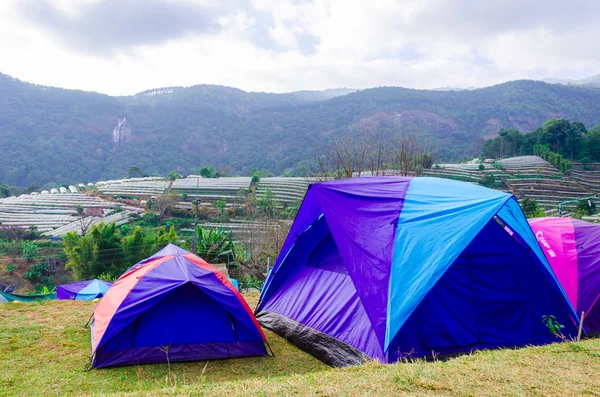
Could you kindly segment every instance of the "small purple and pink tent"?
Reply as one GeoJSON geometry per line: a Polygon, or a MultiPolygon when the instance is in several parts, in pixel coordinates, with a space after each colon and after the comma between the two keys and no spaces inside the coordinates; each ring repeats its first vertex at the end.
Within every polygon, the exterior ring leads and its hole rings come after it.
{"type": "Polygon", "coordinates": [[[123,274],[112,286],[96,308],[91,326],[92,352],[91,364],[93,368],[166,362],[201,360],[267,355],[265,336],[252,311],[242,296],[226,277],[199,257],[174,245],[170,244],[151,257],[138,263],[123,274]]]}
{"type": "Polygon", "coordinates": [[[102,280],[87,280],[85,281],[79,281],[68,284],[59,285],[57,288],[57,300],[92,300],[98,298],[102,298],[113,283],[102,280]]]}
{"type": "Polygon", "coordinates": [[[583,221],[569,218],[548,217],[532,219],[529,222],[544,253],[573,306],[579,314],[585,312],[583,325],[587,332],[600,332],[600,226],[583,221]]]}

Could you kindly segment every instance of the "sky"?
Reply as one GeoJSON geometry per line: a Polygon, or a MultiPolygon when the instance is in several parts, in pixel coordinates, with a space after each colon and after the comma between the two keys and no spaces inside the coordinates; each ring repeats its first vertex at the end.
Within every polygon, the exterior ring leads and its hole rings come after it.
{"type": "Polygon", "coordinates": [[[569,78],[578,79],[600,73],[600,42],[595,39],[600,33],[597,17],[600,13],[600,0],[179,0],[1,0],[0,5],[0,72],[36,84],[95,91],[112,95],[129,95],[153,88],[202,84],[228,85],[250,91],[282,92],[346,87],[359,89],[380,86],[398,86],[427,89],[446,87],[480,87],[517,79],[569,78]]]}

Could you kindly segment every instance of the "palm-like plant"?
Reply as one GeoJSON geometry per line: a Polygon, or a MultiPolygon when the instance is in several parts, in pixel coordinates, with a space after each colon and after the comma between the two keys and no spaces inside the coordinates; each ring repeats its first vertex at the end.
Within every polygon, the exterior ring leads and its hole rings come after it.
{"type": "Polygon", "coordinates": [[[220,228],[203,228],[198,225],[197,236],[198,234],[197,250],[197,254],[209,263],[229,263],[233,261],[235,257],[233,239],[229,233],[220,228]]]}

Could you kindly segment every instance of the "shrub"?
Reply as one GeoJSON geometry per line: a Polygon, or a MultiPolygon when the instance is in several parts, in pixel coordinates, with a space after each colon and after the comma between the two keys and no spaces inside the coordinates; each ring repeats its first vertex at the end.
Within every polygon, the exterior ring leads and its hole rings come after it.
{"type": "Polygon", "coordinates": [[[14,263],[6,266],[5,269],[6,273],[11,274],[17,269],[18,265],[14,263]]]}
{"type": "Polygon", "coordinates": [[[114,282],[119,278],[115,276],[110,274],[111,273],[103,273],[98,276],[97,277],[98,280],[101,280],[109,282],[114,282]]]}
{"type": "Polygon", "coordinates": [[[586,199],[588,200],[580,200],[577,204],[577,214],[581,216],[589,216],[595,214],[597,209],[596,204],[590,199],[586,199]]]}
{"type": "Polygon", "coordinates": [[[159,222],[159,215],[153,212],[146,212],[142,215],[142,219],[143,223],[149,226],[158,226],[159,222]]]}
{"type": "Polygon", "coordinates": [[[16,226],[0,226],[0,239],[9,241],[20,240],[34,240],[37,236],[36,230],[31,229],[27,229],[16,226]]]}
{"type": "Polygon", "coordinates": [[[485,170],[485,165],[483,164],[479,164],[478,169],[481,171],[485,170]]]}
{"type": "Polygon", "coordinates": [[[220,228],[210,229],[205,229],[198,225],[197,234],[198,238],[197,245],[197,254],[209,263],[231,263],[234,259],[234,250],[233,239],[229,233],[220,228]]]}
{"type": "Polygon", "coordinates": [[[479,184],[490,188],[494,188],[497,184],[496,179],[493,175],[489,174],[484,174],[481,178],[479,182],[479,184]]]}
{"type": "Polygon", "coordinates": [[[47,263],[43,262],[38,263],[31,266],[29,271],[22,276],[32,284],[37,284],[41,282],[45,278],[49,275],[49,269],[47,263]]]}
{"type": "Polygon", "coordinates": [[[0,253],[5,255],[10,256],[14,259],[16,259],[18,255],[22,253],[22,246],[23,242],[20,240],[4,241],[0,240],[0,253]]]}
{"type": "Polygon", "coordinates": [[[256,171],[252,174],[251,183],[251,184],[255,185],[256,184],[260,181],[261,175],[258,171],[256,171]]]}
{"type": "Polygon", "coordinates": [[[36,243],[28,241],[24,241],[22,245],[22,257],[28,261],[29,262],[33,262],[33,261],[38,254],[39,252],[39,248],[36,243]]]}
{"type": "Polygon", "coordinates": [[[528,198],[524,198],[520,204],[523,211],[527,218],[544,217],[545,214],[536,201],[528,198]]]}

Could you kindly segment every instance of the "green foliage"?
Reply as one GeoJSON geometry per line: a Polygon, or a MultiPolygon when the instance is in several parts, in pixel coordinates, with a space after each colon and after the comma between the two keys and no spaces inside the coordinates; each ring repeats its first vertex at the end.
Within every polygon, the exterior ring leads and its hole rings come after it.
{"type": "Polygon", "coordinates": [[[158,226],[160,219],[159,215],[153,212],[147,211],[149,212],[145,212],[142,216],[142,221],[144,225],[151,226],[158,226]]]}
{"type": "Polygon", "coordinates": [[[219,199],[214,202],[214,205],[217,210],[218,210],[219,214],[219,216],[223,216],[225,213],[226,201],[223,199],[219,199]]]}
{"type": "Polygon", "coordinates": [[[280,212],[280,216],[286,219],[295,219],[299,209],[299,204],[296,204],[292,205],[288,205],[280,212]]]}
{"type": "Polygon", "coordinates": [[[103,273],[96,277],[96,279],[105,281],[110,282],[114,282],[119,278],[109,273],[103,273]]]}
{"type": "Polygon", "coordinates": [[[117,230],[114,224],[106,225],[102,223],[93,227],[85,236],[81,237],[73,232],[66,234],[63,238],[63,247],[68,260],[66,267],[72,271],[76,279],[92,279],[104,274],[113,277],[118,277],[128,268],[161,249],[169,243],[179,241],[173,227],[167,233],[163,226],[159,228],[157,232],[146,232],[138,225],[131,234],[125,235],[121,234],[122,229],[117,230]]]}
{"type": "Polygon", "coordinates": [[[597,207],[595,202],[591,199],[586,199],[584,200],[579,200],[577,204],[577,209],[576,211],[577,215],[582,216],[589,216],[595,214],[597,211],[597,207]]]}
{"type": "Polygon", "coordinates": [[[252,289],[261,290],[264,283],[264,281],[254,275],[243,274],[238,281],[241,291],[247,292],[252,289]]]}
{"type": "Polygon", "coordinates": [[[39,252],[39,248],[37,244],[33,242],[29,241],[23,241],[22,246],[22,257],[28,261],[28,262],[32,262],[38,254],[39,252]]]}
{"type": "Polygon", "coordinates": [[[557,153],[551,151],[549,145],[536,144],[534,147],[534,154],[539,156],[545,160],[549,162],[565,174],[569,173],[571,169],[571,161],[566,159],[561,155],[557,153]]]}
{"type": "Polygon", "coordinates": [[[256,185],[259,183],[261,176],[260,172],[256,171],[254,171],[252,175],[251,182],[251,184],[256,185]]]}
{"type": "Polygon", "coordinates": [[[479,164],[478,169],[481,171],[485,170],[485,165],[483,164],[479,164]]]}
{"type": "Polygon", "coordinates": [[[22,248],[23,244],[22,240],[10,240],[8,241],[4,240],[0,240],[0,253],[11,257],[14,259],[22,253],[22,248]]]}
{"type": "Polygon", "coordinates": [[[11,274],[18,268],[18,265],[14,263],[12,264],[6,265],[5,270],[6,273],[11,274]]]}
{"type": "Polygon", "coordinates": [[[535,200],[528,198],[524,198],[520,204],[523,211],[527,218],[545,217],[545,214],[541,208],[535,200]]]}
{"type": "Polygon", "coordinates": [[[554,315],[543,315],[542,317],[542,321],[544,325],[548,328],[553,335],[558,337],[561,336],[562,332],[563,325],[561,325],[554,315]]]}
{"type": "Polygon", "coordinates": [[[234,174],[251,175],[253,169],[265,169],[277,174],[286,171],[296,175],[317,148],[330,149],[332,136],[343,138],[349,133],[347,126],[354,125],[360,120],[369,120],[368,128],[398,130],[398,124],[389,117],[394,113],[409,111],[413,115],[402,122],[402,129],[416,131],[431,143],[431,153],[437,160],[454,161],[477,151],[489,120],[497,119],[507,128],[537,127],[538,120],[545,120],[555,114],[590,125],[597,123],[600,112],[600,91],[581,87],[552,85],[531,81],[517,81],[481,89],[457,92],[432,91],[385,87],[363,90],[331,100],[316,102],[313,96],[301,96],[296,93],[282,94],[251,93],[228,87],[202,85],[179,89],[169,95],[114,97],[88,92],[46,88],[22,82],[0,74],[0,96],[3,100],[1,116],[3,153],[11,154],[0,158],[0,183],[12,186],[44,185],[55,181],[71,183],[123,177],[132,163],[149,174],[165,175],[173,169],[187,175],[198,163],[198,158],[216,168],[228,165],[234,174]],[[107,132],[115,128],[115,114],[126,116],[135,138],[115,146],[107,132]]]}
{"type": "Polygon", "coordinates": [[[47,277],[49,276],[49,269],[47,263],[43,262],[38,262],[40,263],[35,264],[30,267],[29,271],[24,274],[23,278],[33,284],[37,284],[43,281],[47,277]]]}
{"type": "Polygon", "coordinates": [[[265,217],[270,218],[276,217],[277,213],[277,208],[279,205],[277,201],[275,200],[274,195],[270,187],[266,187],[264,194],[262,196],[258,201],[258,208],[261,215],[265,217]]]}
{"type": "Polygon", "coordinates": [[[425,169],[431,169],[435,161],[433,156],[429,153],[423,153],[421,154],[416,156],[415,158],[415,162],[414,167],[422,170],[425,169]]]}
{"type": "Polygon", "coordinates": [[[10,196],[10,189],[7,185],[1,184],[0,185],[0,198],[5,198],[10,196]]]}
{"type": "Polygon", "coordinates": [[[141,168],[136,166],[129,166],[127,171],[126,178],[137,178],[144,177],[144,174],[141,168]]]}
{"type": "Polygon", "coordinates": [[[170,181],[175,181],[177,179],[181,178],[181,175],[176,171],[172,171],[167,175],[166,179],[170,181]]]}
{"type": "Polygon", "coordinates": [[[479,184],[485,186],[489,188],[493,188],[497,187],[498,183],[496,180],[495,176],[491,174],[485,174],[479,179],[479,184]]]}
{"type": "Polygon", "coordinates": [[[204,178],[215,178],[215,170],[211,167],[207,166],[203,166],[200,170],[200,175],[204,178]]]}
{"type": "Polygon", "coordinates": [[[507,130],[501,129],[497,137],[486,141],[484,145],[483,154],[488,157],[504,157],[535,154],[545,159],[561,170],[565,174],[569,172],[571,165],[569,159],[578,159],[591,156],[594,160],[600,160],[600,145],[596,149],[596,142],[600,143],[600,137],[595,130],[588,132],[583,124],[579,122],[570,123],[567,119],[551,119],[546,122],[542,128],[522,134],[515,130],[507,130]]]}
{"type": "Polygon", "coordinates": [[[233,240],[231,235],[227,232],[220,228],[204,228],[198,225],[197,234],[198,238],[197,245],[197,254],[202,258],[209,263],[225,263],[227,264],[234,261],[235,257],[233,240]]]}

